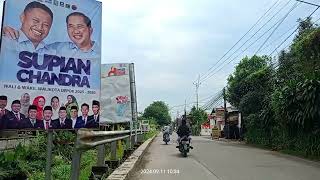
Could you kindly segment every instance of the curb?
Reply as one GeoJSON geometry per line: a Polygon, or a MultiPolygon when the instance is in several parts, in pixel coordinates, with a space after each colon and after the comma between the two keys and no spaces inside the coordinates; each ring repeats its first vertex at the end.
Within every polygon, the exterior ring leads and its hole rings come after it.
{"type": "Polygon", "coordinates": [[[136,165],[138,164],[144,154],[146,149],[150,146],[153,141],[158,134],[155,135],[147,140],[137,149],[133,152],[131,156],[126,159],[117,169],[113,171],[113,173],[108,176],[107,180],[126,180],[129,175],[135,166],[136,165]]]}

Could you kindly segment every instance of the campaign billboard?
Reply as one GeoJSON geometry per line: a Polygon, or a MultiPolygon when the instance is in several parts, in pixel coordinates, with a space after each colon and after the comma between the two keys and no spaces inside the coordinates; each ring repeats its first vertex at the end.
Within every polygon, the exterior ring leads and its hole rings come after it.
{"type": "Polygon", "coordinates": [[[102,106],[101,113],[101,124],[108,124],[129,122],[132,121],[132,99],[130,83],[130,64],[126,63],[120,63],[116,64],[102,64],[101,71],[101,108],[102,106]]]}
{"type": "Polygon", "coordinates": [[[101,40],[102,6],[101,2],[93,0],[67,0],[63,1],[51,0],[5,0],[2,28],[2,34],[0,54],[0,129],[37,129],[41,130],[58,129],[99,128],[100,90],[101,40]]]}

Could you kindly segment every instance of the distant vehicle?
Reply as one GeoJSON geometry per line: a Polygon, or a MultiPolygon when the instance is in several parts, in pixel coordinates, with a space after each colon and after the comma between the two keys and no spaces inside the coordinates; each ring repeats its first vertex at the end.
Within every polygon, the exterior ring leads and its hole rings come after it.
{"type": "Polygon", "coordinates": [[[169,141],[170,143],[170,131],[172,134],[170,126],[164,126],[162,130],[163,136],[163,140],[167,145],[168,143],[169,141]]]}
{"type": "Polygon", "coordinates": [[[168,142],[170,142],[170,136],[168,132],[165,132],[163,135],[163,140],[166,144],[167,146],[168,142]]]}

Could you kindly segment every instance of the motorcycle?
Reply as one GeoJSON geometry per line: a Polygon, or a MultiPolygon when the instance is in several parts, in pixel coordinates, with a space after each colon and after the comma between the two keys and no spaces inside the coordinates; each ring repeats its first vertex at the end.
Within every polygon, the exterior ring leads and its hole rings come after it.
{"type": "Polygon", "coordinates": [[[170,140],[170,136],[169,133],[164,133],[163,138],[163,140],[166,144],[167,145],[170,140]]]}
{"type": "Polygon", "coordinates": [[[194,149],[193,148],[190,144],[190,140],[189,136],[183,136],[180,140],[179,145],[178,147],[180,152],[182,153],[183,157],[187,157],[187,153],[189,153],[190,149],[194,149]]]}

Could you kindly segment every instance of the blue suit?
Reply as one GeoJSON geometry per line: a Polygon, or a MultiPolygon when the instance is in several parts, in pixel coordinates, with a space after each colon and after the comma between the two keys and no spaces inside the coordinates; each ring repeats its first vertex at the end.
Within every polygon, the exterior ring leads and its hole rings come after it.
{"type": "Polygon", "coordinates": [[[75,129],[83,128],[84,127],[84,123],[85,123],[82,119],[82,117],[78,117],[75,125],[74,128],[75,129]]]}
{"type": "Polygon", "coordinates": [[[74,128],[77,129],[82,128],[86,128],[86,126],[89,122],[90,120],[88,115],[87,120],[87,121],[86,123],[83,119],[83,116],[79,116],[81,117],[78,117],[74,128]]]}

